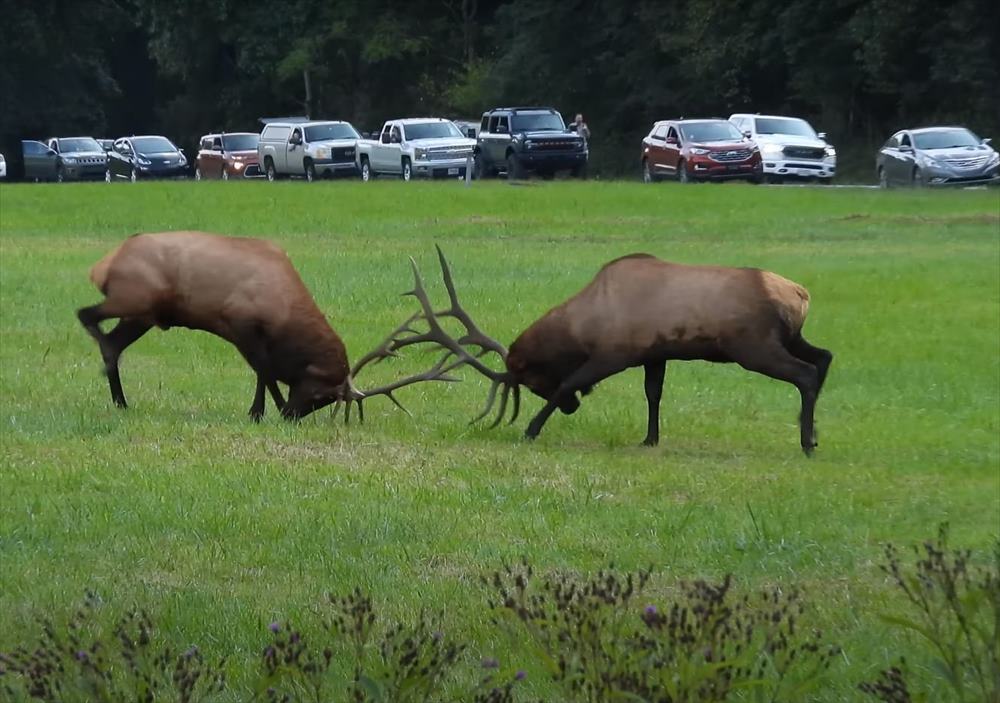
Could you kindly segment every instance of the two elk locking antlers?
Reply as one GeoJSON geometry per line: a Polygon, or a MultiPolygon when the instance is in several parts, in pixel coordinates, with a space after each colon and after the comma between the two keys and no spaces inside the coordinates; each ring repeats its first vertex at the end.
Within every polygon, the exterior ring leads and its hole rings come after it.
{"type": "Polygon", "coordinates": [[[405,411],[393,392],[420,381],[457,381],[449,372],[467,365],[492,382],[485,406],[473,423],[489,415],[500,394],[500,404],[491,428],[501,423],[512,400],[511,424],[519,417],[522,385],[546,402],[525,430],[527,438],[535,438],[555,409],[571,415],[599,381],[632,367],[644,367],[648,417],[646,446],[659,442],[659,406],[667,360],[729,362],[796,386],[801,396],[800,432],[802,450],[809,454],[816,445],[813,411],[833,355],[806,342],[801,333],[810,302],[805,288],[776,274],[758,269],[681,265],[636,253],[610,262],[579,293],[547,312],[516,339],[509,349],[481,331],[459,302],[449,265],[439,247],[438,254],[450,306],[435,312],[413,259],[414,295],[421,307],[351,368],[344,344],[323,315],[283,251],[267,241],[194,232],[136,234],[98,262],[91,270],[90,279],[106,297],[101,303],[78,310],[78,319],[99,344],[114,403],[127,407],[118,369],[120,353],[154,326],[164,329],[177,326],[206,331],[234,344],[257,375],[250,415],[257,421],[264,415],[266,389],[284,418],[298,419],[331,404],[345,404],[345,421],[355,401],[363,421],[363,400],[382,394],[405,411]],[[429,370],[373,389],[359,390],[353,382],[365,366],[397,355],[398,350],[417,344],[433,344],[445,353],[429,370]],[[456,339],[443,329],[440,319],[454,318],[466,332],[456,339]],[[482,361],[490,352],[500,356],[506,369],[497,372],[482,361]],[[115,318],[120,321],[109,333],[102,332],[100,322],[115,318]],[[288,386],[287,401],[277,383],[288,386]]]}

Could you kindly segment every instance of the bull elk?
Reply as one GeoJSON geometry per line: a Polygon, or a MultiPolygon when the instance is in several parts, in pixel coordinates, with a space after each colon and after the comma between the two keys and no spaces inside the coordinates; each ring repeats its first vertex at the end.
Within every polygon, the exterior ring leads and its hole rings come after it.
{"type": "Polygon", "coordinates": [[[117,363],[123,351],[152,328],[184,327],[217,335],[234,345],[256,373],[256,388],[249,414],[257,422],[264,416],[266,388],[283,417],[296,420],[332,403],[345,403],[345,420],[349,418],[351,403],[356,401],[363,422],[363,399],[383,394],[405,411],[392,392],[419,381],[455,381],[447,372],[454,367],[443,360],[429,370],[365,392],[354,387],[353,379],[366,364],[391,354],[381,347],[363,358],[350,369],[344,343],[324,317],[284,251],[269,242],[250,238],[228,237],[199,232],[166,232],[134,235],[95,264],[90,273],[91,282],[106,296],[101,303],[78,310],[78,319],[99,345],[114,404],[127,408],[117,363]],[[99,323],[112,317],[120,320],[110,332],[104,334],[99,323]],[[288,384],[288,401],[283,398],[278,382],[288,384]]]}
{"type": "Polygon", "coordinates": [[[438,255],[451,307],[442,313],[434,313],[415,262],[411,261],[415,282],[412,294],[418,299],[428,332],[413,332],[408,319],[384,351],[388,353],[412,344],[434,343],[492,381],[485,408],[473,423],[490,414],[500,388],[504,388],[493,428],[504,418],[509,397],[513,397],[512,423],[518,416],[522,385],[547,402],[527,426],[526,437],[535,438],[556,408],[569,415],[581,406],[577,394],[587,395],[598,382],[632,367],[644,367],[648,418],[645,446],[659,443],[659,409],[666,364],[670,360],[700,360],[737,363],[746,369],[795,385],[801,395],[800,432],[802,450],[808,455],[816,445],[813,410],[833,358],[831,352],[811,345],[801,335],[809,304],[809,293],[801,286],[774,273],[757,269],[685,265],[666,262],[647,254],[633,254],[608,262],[582,291],[546,313],[519,336],[507,351],[501,344],[483,334],[459,304],[448,263],[438,247],[438,255]],[[459,340],[447,334],[437,319],[442,316],[456,317],[467,331],[459,340]],[[504,359],[506,371],[496,372],[480,360],[491,351],[504,359]],[[474,355],[465,347],[478,347],[474,355]]]}

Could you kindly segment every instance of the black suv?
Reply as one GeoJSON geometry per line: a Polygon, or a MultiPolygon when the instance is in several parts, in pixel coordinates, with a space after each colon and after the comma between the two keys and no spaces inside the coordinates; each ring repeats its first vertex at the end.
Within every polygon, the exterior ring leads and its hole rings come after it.
{"type": "Polygon", "coordinates": [[[530,171],[546,177],[552,177],[556,171],[571,170],[573,177],[585,177],[588,158],[588,149],[585,139],[568,130],[559,112],[551,108],[541,107],[495,108],[483,114],[475,153],[475,171],[478,179],[495,175],[499,171],[506,171],[508,178],[523,178],[530,171]]]}

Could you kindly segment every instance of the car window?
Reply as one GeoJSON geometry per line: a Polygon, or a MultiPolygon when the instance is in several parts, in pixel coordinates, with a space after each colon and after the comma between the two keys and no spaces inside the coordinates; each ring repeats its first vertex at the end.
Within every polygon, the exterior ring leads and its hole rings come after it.
{"type": "Polygon", "coordinates": [[[403,128],[408,140],[412,140],[434,138],[460,138],[464,136],[462,132],[451,122],[428,122],[426,123],[414,123],[406,124],[403,128]]]}
{"type": "Polygon", "coordinates": [[[667,125],[658,125],[653,131],[651,137],[658,141],[663,141],[666,135],[667,125]]]}
{"type": "Polygon", "coordinates": [[[400,128],[394,124],[391,129],[391,139],[395,141],[402,141],[402,136],[400,128]]]}
{"type": "Polygon", "coordinates": [[[498,130],[504,133],[509,133],[510,129],[509,124],[509,116],[500,116],[498,119],[497,126],[498,130]]]}
{"type": "Polygon", "coordinates": [[[886,148],[897,148],[899,145],[899,135],[894,135],[888,139],[885,145],[886,148]]]}
{"type": "Polygon", "coordinates": [[[943,149],[978,146],[981,142],[978,136],[963,128],[949,128],[918,133],[913,136],[914,146],[920,149],[943,149]]]}
{"type": "Polygon", "coordinates": [[[489,119],[489,115],[483,115],[480,126],[480,133],[484,133],[489,131],[488,127],[489,119]]]}
{"type": "Polygon", "coordinates": [[[900,146],[912,146],[910,136],[909,134],[904,133],[900,140],[900,146]]]}
{"type": "Polygon", "coordinates": [[[200,142],[200,149],[201,149],[205,150],[210,149],[211,144],[209,138],[202,138],[200,142]]]}
{"type": "Polygon", "coordinates": [[[222,147],[222,141],[221,137],[215,137],[212,141],[211,147],[213,150],[217,150],[221,151],[222,147]]]}
{"type": "Polygon", "coordinates": [[[291,133],[289,139],[291,141],[301,141],[301,131],[299,128],[295,128],[291,133]]]}
{"type": "Polygon", "coordinates": [[[668,129],[667,135],[666,135],[668,139],[671,138],[677,140],[678,136],[677,130],[672,126],[668,129]]]}
{"type": "Polygon", "coordinates": [[[268,125],[262,133],[262,138],[267,140],[280,141],[284,141],[288,139],[291,130],[290,126],[268,125]]]}
{"type": "Polygon", "coordinates": [[[24,141],[22,144],[22,151],[25,156],[35,156],[47,154],[49,147],[40,142],[34,141],[24,141]]]}
{"type": "Polygon", "coordinates": [[[132,149],[129,143],[124,140],[116,145],[116,149],[120,154],[128,155],[132,153],[132,149]]]}

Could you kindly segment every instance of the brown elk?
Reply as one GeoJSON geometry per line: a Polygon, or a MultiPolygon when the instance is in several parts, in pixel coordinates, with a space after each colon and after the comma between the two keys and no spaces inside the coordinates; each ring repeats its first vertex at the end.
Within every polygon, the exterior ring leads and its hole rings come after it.
{"type": "Polygon", "coordinates": [[[833,357],[830,352],[807,343],[801,334],[810,299],[805,288],[776,274],[758,269],[684,265],[666,262],[647,254],[632,254],[607,263],[584,289],[540,318],[518,337],[509,350],[483,334],[459,305],[448,262],[437,249],[451,306],[446,312],[434,314],[415,263],[411,261],[416,282],[412,293],[419,301],[428,332],[397,336],[384,350],[389,351],[424,342],[437,344],[493,381],[485,409],[473,422],[489,414],[500,386],[504,389],[494,427],[503,419],[508,398],[513,391],[513,423],[519,411],[519,389],[522,384],[547,402],[527,426],[526,437],[534,439],[556,408],[569,415],[581,406],[577,394],[587,395],[597,383],[630,367],[644,367],[648,417],[645,445],[656,445],[659,440],[659,408],[667,360],[700,360],[737,363],[744,368],[795,385],[801,396],[800,428],[802,449],[809,455],[816,444],[813,410],[833,357]],[[456,317],[468,333],[457,341],[444,331],[437,319],[443,315],[456,317]],[[506,372],[493,371],[480,360],[488,352],[496,352],[505,360],[506,372]],[[464,349],[466,344],[480,348],[475,356],[464,349]]]}
{"type": "Polygon", "coordinates": [[[393,354],[381,348],[363,357],[351,370],[345,346],[317,306],[286,254],[271,242],[249,238],[228,237],[199,232],[166,232],[134,235],[99,261],[91,270],[90,279],[106,297],[101,303],[78,310],[78,319],[99,344],[114,404],[127,408],[117,363],[123,351],[156,325],[166,330],[174,326],[206,331],[233,343],[256,373],[256,388],[249,415],[258,422],[265,411],[265,387],[284,418],[296,420],[332,403],[345,402],[345,419],[349,418],[350,402],[356,401],[363,421],[362,399],[383,394],[402,408],[392,391],[420,381],[455,381],[446,373],[457,364],[446,366],[444,359],[429,370],[368,391],[355,389],[353,379],[366,364],[393,354]],[[100,322],[118,317],[119,323],[107,334],[101,331],[100,322]],[[288,384],[288,401],[283,398],[278,382],[288,384]]]}

